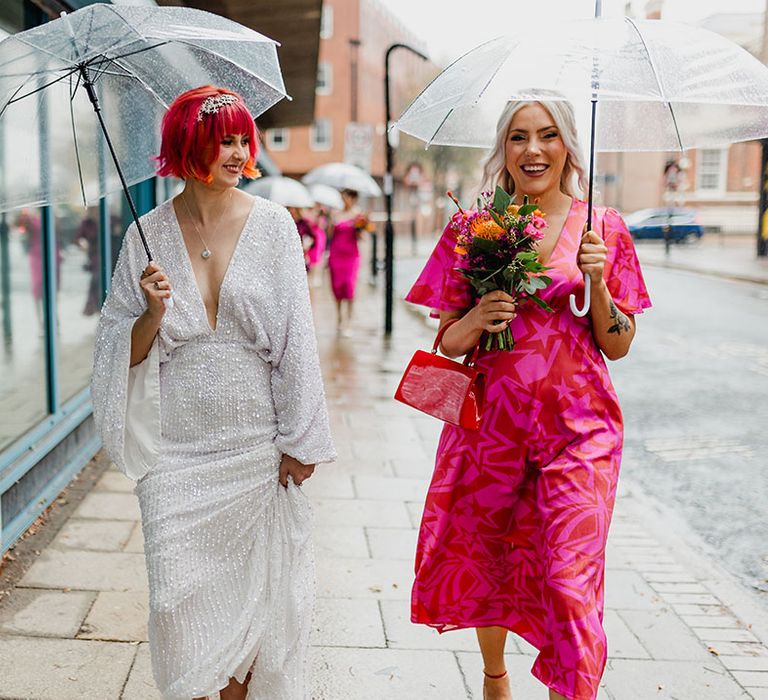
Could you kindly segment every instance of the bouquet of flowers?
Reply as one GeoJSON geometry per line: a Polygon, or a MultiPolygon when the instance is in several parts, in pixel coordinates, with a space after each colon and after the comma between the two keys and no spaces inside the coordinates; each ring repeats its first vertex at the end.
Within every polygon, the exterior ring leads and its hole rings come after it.
{"type": "MultiPolygon", "coordinates": [[[[463,265],[457,269],[472,285],[479,297],[492,291],[501,290],[522,301],[528,300],[551,312],[549,305],[537,296],[537,292],[551,284],[552,280],[543,273],[550,269],[538,262],[538,253],[532,246],[544,237],[543,231],[547,226],[544,214],[524,196],[523,205],[514,204],[514,198],[498,186],[495,193],[483,192],[477,201],[477,209],[465,211],[450,191],[448,195],[459,208],[449,223],[457,237],[455,251],[462,259],[463,265]]],[[[488,335],[485,350],[491,350],[494,345],[500,350],[512,350],[515,343],[511,328],[507,327],[502,331],[488,335]]]]}
{"type": "Polygon", "coordinates": [[[358,237],[362,236],[365,233],[371,233],[375,230],[375,226],[366,215],[361,213],[356,216],[354,220],[354,225],[355,231],[358,237]]]}

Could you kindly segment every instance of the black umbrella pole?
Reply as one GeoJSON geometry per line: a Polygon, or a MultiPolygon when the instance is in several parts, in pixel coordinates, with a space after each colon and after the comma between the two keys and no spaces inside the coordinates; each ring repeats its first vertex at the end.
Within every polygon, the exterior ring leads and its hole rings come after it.
{"type": "Polygon", "coordinates": [[[94,109],[119,176],[133,218],[136,225],[149,262],[153,260],[139,217],[137,210],[118,160],[116,153],[104,121],[98,99],[93,84],[90,79],[85,64],[79,67],[83,80],[83,84],[94,109]]]}
{"type": "Polygon", "coordinates": [[[597,99],[593,97],[591,104],[591,123],[590,146],[589,164],[588,187],[588,210],[587,229],[591,231],[592,227],[593,199],[593,190],[595,159],[596,120],[597,99]]]}

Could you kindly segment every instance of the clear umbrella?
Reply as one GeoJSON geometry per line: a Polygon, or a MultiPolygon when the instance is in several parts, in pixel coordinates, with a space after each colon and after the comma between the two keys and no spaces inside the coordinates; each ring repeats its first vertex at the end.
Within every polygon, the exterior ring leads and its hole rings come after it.
{"type": "Polygon", "coordinates": [[[0,41],[0,136],[5,142],[5,162],[26,163],[0,191],[0,211],[26,206],[38,206],[80,199],[89,204],[110,193],[154,176],[160,121],[170,102],[183,91],[208,83],[225,86],[243,95],[252,114],[259,115],[286,95],[274,41],[237,23],[204,11],[175,7],[134,7],[94,4],[55,20],[0,41]],[[111,156],[99,129],[108,134],[117,171],[106,160],[111,156]],[[99,113],[94,110],[94,100],[98,101],[99,113]]]}
{"type": "MultiPolygon", "coordinates": [[[[597,17],[589,19],[547,24],[546,31],[497,38],[481,45],[454,62],[433,80],[402,114],[395,127],[430,144],[488,147],[493,143],[497,119],[509,100],[568,100],[587,117],[592,104],[592,134],[590,152],[589,216],[591,220],[592,184],[595,151],[673,151],[698,147],[709,148],[768,136],[768,68],[742,48],[714,32],[687,25],[663,21],[597,17]]],[[[572,297],[571,308],[578,315],[585,315],[589,307],[588,296],[582,309],[577,308],[572,297]]]]}
{"type": "Polygon", "coordinates": [[[359,167],[350,164],[339,162],[335,162],[322,165],[313,169],[301,179],[306,185],[317,184],[324,184],[340,190],[347,189],[354,190],[364,195],[375,196],[380,196],[382,192],[375,180],[367,173],[359,167]]]}
{"type": "Polygon", "coordinates": [[[263,197],[286,207],[305,208],[312,208],[316,202],[307,187],[297,180],[291,178],[279,176],[269,176],[260,178],[248,184],[245,188],[249,193],[263,197]]]}
{"type": "Polygon", "coordinates": [[[315,202],[318,204],[334,209],[342,210],[344,207],[344,202],[338,190],[327,185],[317,183],[308,186],[308,188],[315,202]]]}

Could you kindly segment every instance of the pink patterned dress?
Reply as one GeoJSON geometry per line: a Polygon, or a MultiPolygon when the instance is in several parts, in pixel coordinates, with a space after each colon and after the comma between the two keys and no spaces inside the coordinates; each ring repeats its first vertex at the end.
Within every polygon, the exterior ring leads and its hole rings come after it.
{"type": "MultiPolygon", "coordinates": [[[[555,311],[551,314],[530,302],[520,307],[511,327],[517,344],[512,352],[482,352],[477,366],[486,373],[486,406],[479,432],[446,425],[442,433],[421,524],[415,566],[416,578],[412,593],[412,621],[443,630],[500,625],[516,633],[540,650],[531,672],[545,684],[571,700],[595,700],[607,657],[606,637],[602,624],[605,545],[615,496],[623,439],[622,415],[603,357],[592,334],[589,317],[577,318],[569,311],[568,296],[573,292],[583,299],[583,277],[575,264],[588,205],[575,199],[548,263],[553,283],[540,293],[555,311]]],[[[609,252],[603,276],[617,307],[626,314],[640,314],[650,303],[630,234],[617,211],[598,208],[593,229],[602,234],[609,252]]],[[[457,271],[454,236],[447,228],[406,300],[438,310],[463,311],[474,305],[471,286],[457,271]]]]}
{"type": "Polygon", "coordinates": [[[336,223],[329,247],[329,266],[333,293],[337,300],[350,300],[354,298],[356,286],[360,265],[360,254],[358,244],[358,235],[355,225],[355,218],[336,223]]]}

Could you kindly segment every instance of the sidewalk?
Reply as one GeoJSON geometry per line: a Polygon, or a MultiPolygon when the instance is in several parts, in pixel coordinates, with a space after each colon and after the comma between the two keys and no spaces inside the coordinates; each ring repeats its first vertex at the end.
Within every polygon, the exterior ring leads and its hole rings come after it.
{"type": "Polygon", "coordinates": [[[641,264],[683,270],[735,280],[764,284],[768,284],[768,258],[758,258],[756,254],[756,239],[754,235],[748,236],[725,235],[708,233],[698,243],[670,246],[670,253],[666,255],[663,241],[636,241],[636,247],[641,264]]]}
{"type": "MultiPolygon", "coordinates": [[[[409,599],[416,534],[440,424],[390,399],[412,350],[430,344],[432,333],[420,317],[397,304],[394,337],[385,344],[379,333],[384,308],[379,292],[369,288],[363,271],[354,337],[337,339],[333,327],[333,306],[326,288],[314,294],[320,347],[339,462],[321,467],[305,487],[315,503],[319,596],[312,639],[314,700],[462,700],[481,697],[482,663],[472,630],[438,634],[409,622],[409,599]]],[[[146,584],[138,506],[129,481],[111,469],[104,473],[7,597],[0,600],[0,698],[136,700],[158,699],[150,673],[146,626],[146,584]]],[[[668,522],[632,485],[622,482],[608,546],[605,620],[611,653],[599,700],[768,700],[768,615],[724,573],[674,536],[668,522]]],[[[533,650],[518,638],[509,637],[508,660],[516,700],[543,699],[547,692],[529,675],[533,650]]],[[[23,544],[30,548],[47,524],[23,544]]]]}

